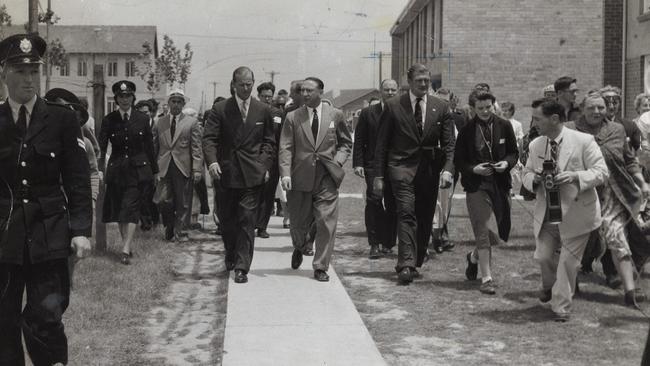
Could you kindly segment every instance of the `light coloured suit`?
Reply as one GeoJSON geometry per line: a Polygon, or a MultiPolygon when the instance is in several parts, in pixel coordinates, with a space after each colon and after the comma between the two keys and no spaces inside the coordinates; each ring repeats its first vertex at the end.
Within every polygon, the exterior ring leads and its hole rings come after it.
{"type": "Polygon", "coordinates": [[[344,177],[343,165],[350,155],[352,147],[351,135],[341,111],[323,103],[321,116],[319,120],[319,129],[316,141],[314,141],[309,113],[305,105],[287,115],[281,132],[279,152],[279,171],[281,177],[291,177],[292,188],[287,194],[291,225],[291,234],[294,247],[302,251],[306,244],[306,239],[313,219],[316,224],[315,253],[312,268],[327,271],[333,249],[338,215],[338,189],[344,177]]]}
{"type": "Polygon", "coordinates": [[[169,114],[160,118],[154,126],[153,131],[154,149],[156,153],[161,180],[157,188],[159,202],[162,206],[163,222],[165,226],[173,226],[178,235],[183,232],[188,221],[187,217],[190,213],[188,209],[191,198],[191,180],[193,172],[201,173],[203,168],[202,157],[202,134],[198,119],[181,113],[177,116],[175,133],[172,139],[170,128],[173,116],[169,114]]]}
{"type": "Polygon", "coordinates": [[[547,208],[546,191],[542,183],[533,188],[534,175],[541,172],[543,160],[550,158],[549,138],[541,136],[531,142],[529,155],[522,177],[524,187],[537,194],[535,210],[534,232],[536,240],[535,258],[541,263],[543,290],[552,290],[551,308],[557,313],[568,313],[575,288],[576,275],[591,231],[599,227],[601,223],[601,210],[595,187],[606,181],[609,173],[600,149],[593,136],[564,127],[556,141],[561,140],[558,156],[557,165],[559,172],[572,171],[577,173],[579,183],[561,185],[560,190],[562,213],[562,223],[555,225],[544,222],[547,208]]]}

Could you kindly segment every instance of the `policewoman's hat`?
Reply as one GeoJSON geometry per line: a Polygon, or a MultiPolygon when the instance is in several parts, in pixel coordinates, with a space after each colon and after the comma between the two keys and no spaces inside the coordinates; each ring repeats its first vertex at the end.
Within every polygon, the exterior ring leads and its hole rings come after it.
{"type": "Polygon", "coordinates": [[[133,82],[126,80],[122,80],[117,82],[112,85],[112,91],[115,96],[122,95],[134,95],[136,88],[135,84],[133,82]]]}
{"type": "Polygon", "coordinates": [[[31,64],[43,64],[42,56],[44,55],[46,48],[46,43],[44,39],[35,34],[17,34],[6,38],[0,42],[0,66],[10,65],[31,64]]]}

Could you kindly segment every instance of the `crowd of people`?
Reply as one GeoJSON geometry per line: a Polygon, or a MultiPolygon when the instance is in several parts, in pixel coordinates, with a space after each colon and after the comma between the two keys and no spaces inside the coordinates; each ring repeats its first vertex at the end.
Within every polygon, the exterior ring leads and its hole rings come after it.
{"type": "Polygon", "coordinates": [[[234,272],[234,283],[246,283],[253,258],[255,238],[268,238],[267,226],[272,212],[283,212],[283,227],[289,229],[293,248],[289,266],[298,270],[305,256],[312,256],[313,278],[326,283],[337,230],[339,189],[345,174],[343,166],[350,157],[355,175],[366,180],[365,215],[370,259],[380,258],[397,250],[397,283],[410,285],[429,257],[454,250],[448,227],[453,194],[459,180],[464,190],[475,247],[465,255],[467,280],[480,280],[479,292],[493,296],[499,289],[492,273],[492,248],[510,237],[513,187],[527,200],[535,200],[534,220],[535,253],[541,272],[540,302],[550,307],[557,321],[568,321],[579,271],[590,272],[594,261],[600,259],[608,286],[624,288],[624,304],[635,308],[647,298],[639,286],[640,274],[650,253],[647,234],[650,230],[650,171],[650,94],[641,94],[633,101],[638,117],[632,122],[620,117],[621,90],[611,86],[593,89],[578,103],[577,79],[562,76],[531,102],[532,120],[527,133],[514,118],[515,104],[498,100],[487,83],[477,83],[463,107],[459,97],[444,87],[433,91],[429,69],[418,63],[408,69],[408,87],[400,89],[396,80],[383,80],[380,95],[361,111],[353,134],[342,111],[323,98],[324,81],[313,76],[292,82],[288,92],[268,82],[259,84],[254,98],[255,73],[245,65],[232,71],[231,96],[216,98],[211,109],[201,115],[187,107],[184,90],[172,89],[160,113],[155,99],[135,101],[136,85],[128,80],[117,81],[111,88],[117,107],[103,118],[98,132],[83,100],[66,89],[56,88],[39,97],[38,73],[47,44],[37,35],[19,34],[0,41],[0,66],[9,97],[0,107],[0,300],[0,364],[24,365],[23,341],[35,365],[67,364],[67,343],[62,321],[70,296],[70,254],[83,258],[91,249],[91,229],[100,188],[105,186],[102,209],[95,219],[119,225],[121,264],[130,265],[138,248],[133,236],[138,227],[147,232],[162,222],[165,239],[179,243],[189,241],[188,230],[199,228],[198,214],[209,214],[208,187],[214,190],[213,211],[225,247],[225,269],[234,272]]]}

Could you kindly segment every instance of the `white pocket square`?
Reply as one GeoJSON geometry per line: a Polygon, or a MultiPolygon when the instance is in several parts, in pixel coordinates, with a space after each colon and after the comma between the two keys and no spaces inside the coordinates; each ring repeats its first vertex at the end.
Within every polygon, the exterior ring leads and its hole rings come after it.
{"type": "Polygon", "coordinates": [[[499,144],[504,144],[505,142],[505,138],[503,138],[499,140],[499,144]]]}
{"type": "Polygon", "coordinates": [[[256,122],[256,125],[262,125],[265,123],[263,122],[256,122]]]}
{"type": "Polygon", "coordinates": [[[335,128],[335,126],[334,121],[331,121],[328,128],[335,128]]]}

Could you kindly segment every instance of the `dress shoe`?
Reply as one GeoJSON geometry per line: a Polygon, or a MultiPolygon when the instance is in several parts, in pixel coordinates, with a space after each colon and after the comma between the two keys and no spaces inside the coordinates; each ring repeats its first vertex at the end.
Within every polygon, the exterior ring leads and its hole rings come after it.
{"type": "Polygon", "coordinates": [[[303,260],[303,254],[300,250],[296,249],[295,248],[292,255],[291,264],[291,268],[295,270],[299,268],[303,260]]]}
{"type": "Polygon", "coordinates": [[[638,303],[647,301],[647,296],[644,291],[640,288],[636,287],[634,291],[635,293],[635,298],[637,302],[638,303]]]}
{"type": "Polygon", "coordinates": [[[236,270],[235,273],[234,282],[237,283],[247,283],[248,281],[247,274],[242,270],[236,270]]]}
{"type": "Polygon", "coordinates": [[[625,292],[624,299],[625,305],[636,309],[640,309],[640,307],[636,299],[635,290],[630,290],[625,292]]]}
{"type": "Polygon", "coordinates": [[[178,233],[174,235],[174,241],[178,243],[184,243],[189,242],[189,238],[187,234],[188,233],[178,233]]]}
{"type": "Polygon", "coordinates": [[[465,273],[467,279],[472,281],[477,279],[478,271],[478,264],[476,263],[472,263],[471,258],[472,254],[471,252],[466,255],[467,267],[465,273]]]}
{"type": "Polygon", "coordinates": [[[442,242],[441,241],[437,239],[433,239],[432,246],[434,251],[438,254],[440,254],[444,252],[444,250],[442,246],[442,242]]]}
{"type": "Polygon", "coordinates": [[[607,285],[608,286],[613,289],[615,289],[621,286],[622,284],[622,282],[619,276],[617,275],[607,275],[605,280],[607,285]]]}
{"type": "Polygon", "coordinates": [[[290,229],[290,224],[286,223],[284,223],[283,226],[284,229],[290,229]]]}
{"type": "Polygon", "coordinates": [[[317,281],[322,282],[328,282],[329,280],[329,276],[325,271],[316,269],[314,272],[314,277],[317,281]]]}
{"type": "Polygon", "coordinates": [[[496,288],[493,280],[489,280],[485,282],[482,282],[479,289],[480,292],[485,294],[492,295],[496,294],[496,288]]]}
{"type": "Polygon", "coordinates": [[[408,267],[404,267],[399,271],[398,275],[398,279],[399,283],[406,285],[407,285],[413,281],[413,276],[410,268],[408,267]]]}
{"type": "Polygon", "coordinates": [[[172,241],[174,238],[174,227],[170,225],[165,227],[165,239],[168,241],[172,241]]]}
{"type": "Polygon", "coordinates": [[[303,255],[308,256],[313,256],[314,254],[314,252],[312,248],[310,247],[308,248],[303,251],[303,255]]]}
{"type": "Polygon", "coordinates": [[[222,225],[218,224],[216,229],[215,231],[215,235],[220,236],[222,235],[222,231],[221,226],[222,225]]]}
{"type": "Polygon", "coordinates": [[[582,266],[580,272],[582,272],[584,274],[593,273],[592,262],[588,262],[590,263],[584,264],[582,266]]]}
{"type": "Polygon", "coordinates": [[[545,290],[541,290],[538,298],[540,303],[542,306],[546,306],[550,305],[550,302],[552,298],[552,291],[551,289],[547,289],[545,290]]]}
{"type": "Polygon", "coordinates": [[[129,260],[132,258],[132,254],[130,253],[126,253],[122,252],[121,255],[120,259],[120,263],[124,264],[125,265],[130,265],[131,261],[129,260]]]}
{"type": "Polygon", "coordinates": [[[441,247],[443,251],[447,251],[447,252],[451,251],[455,248],[455,244],[447,240],[444,240],[443,238],[441,247]]]}
{"type": "Polygon", "coordinates": [[[412,272],[412,277],[413,279],[417,279],[422,278],[422,274],[416,269],[413,269],[412,272]]]}
{"type": "Polygon", "coordinates": [[[197,222],[198,223],[194,223],[190,224],[189,229],[194,230],[200,230],[202,229],[202,225],[201,224],[197,222]]]}
{"type": "Polygon", "coordinates": [[[555,313],[554,311],[554,321],[557,322],[564,323],[570,320],[570,313],[555,313]]]}
{"type": "Polygon", "coordinates": [[[381,249],[381,253],[386,254],[391,254],[393,253],[393,249],[389,247],[382,246],[381,249]]]}
{"type": "Polygon", "coordinates": [[[257,237],[263,238],[265,239],[270,237],[269,233],[264,229],[257,229],[257,237]]]}
{"type": "Polygon", "coordinates": [[[379,249],[379,245],[378,245],[375,244],[370,246],[369,259],[377,259],[381,257],[381,253],[379,249]]]}

